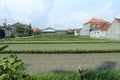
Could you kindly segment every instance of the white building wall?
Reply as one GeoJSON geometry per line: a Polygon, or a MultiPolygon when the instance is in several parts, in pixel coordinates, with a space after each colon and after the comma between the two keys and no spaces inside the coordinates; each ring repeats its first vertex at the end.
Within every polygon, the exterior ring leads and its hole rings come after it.
{"type": "Polygon", "coordinates": [[[90,36],[90,25],[84,25],[80,32],[80,35],[83,36],[90,36]]]}
{"type": "Polygon", "coordinates": [[[116,40],[120,40],[120,23],[116,20],[114,20],[107,32],[106,34],[106,38],[109,39],[116,40]]]}
{"type": "Polygon", "coordinates": [[[106,32],[108,31],[102,31],[100,37],[101,38],[105,38],[106,36],[106,32]]]}
{"type": "Polygon", "coordinates": [[[11,30],[6,30],[5,28],[5,38],[11,37],[11,33],[12,35],[11,30]]]}
{"type": "Polygon", "coordinates": [[[106,31],[96,30],[95,31],[91,31],[90,33],[90,37],[99,38],[105,38],[106,35],[106,31]]]}

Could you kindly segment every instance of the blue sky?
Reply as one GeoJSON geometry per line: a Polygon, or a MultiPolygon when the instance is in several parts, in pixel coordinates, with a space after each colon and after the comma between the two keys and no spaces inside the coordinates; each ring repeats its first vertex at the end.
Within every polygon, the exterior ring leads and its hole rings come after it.
{"type": "Polygon", "coordinates": [[[120,11],[119,4],[120,6],[119,0],[0,0],[0,25],[1,23],[1,26],[4,21],[4,19],[7,19],[7,23],[10,24],[17,23],[15,22],[20,22],[26,24],[32,23],[33,28],[34,27],[38,27],[41,29],[43,29],[50,26],[57,29],[65,29],[72,28],[70,29],[77,28],[81,28],[83,23],[94,17],[107,20],[108,21],[112,22],[115,17],[120,17],[120,11]]]}

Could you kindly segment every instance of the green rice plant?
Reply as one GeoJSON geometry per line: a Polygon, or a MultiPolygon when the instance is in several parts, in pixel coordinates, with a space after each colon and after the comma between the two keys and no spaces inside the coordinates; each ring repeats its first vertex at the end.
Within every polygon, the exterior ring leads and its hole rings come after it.
{"type": "Polygon", "coordinates": [[[111,70],[107,70],[97,71],[90,70],[86,72],[85,71],[84,78],[83,80],[120,80],[120,71],[111,70]]]}
{"type": "Polygon", "coordinates": [[[6,45],[2,47],[1,46],[0,51],[3,51],[6,47],[7,49],[8,45],[6,45]]]}
{"type": "Polygon", "coordinates": [[[35,74],[30,73],[23,71],[24,72],[19,72],[18,75],[19,76],[18,80],[36,80],[36,78],[37,78],[35,74]]]}
{"type": "MultiPolygon", "coordinates": [[[[111,70],[105,71],[107,70],[99,71],[87,70],[89,71],[84,71],[86,72],[82,71],[82,79],[80,74],[80,76],[79,78],[79,74],[74,72],[69,72],[67,73],[68,72],[64,73],[66,72],[62,73],[56,73],[52,72],[43,74],[40,74],[36,75],[36,80],[120,80],[120,71],[111,70]]],[[[81,74],[81,72],[79,73],[81,74]]]]}
{"type": "Polygon", "coordinates": [[[51,73],[41,74],[37,75],[37,79],[35,80],[79,80],[79,78],[78,73],[70,72],[68,73],[51,73]]]}
{"type": "Polygon", "coordinates": [[[116,50],[45,50],[47,51],[43,50],[4,50],[0,52],[1,53],[19,53],[17,54],[22,53],[20,54],[24,53],[25,55],[25,53],[28,54],[71,54],[69,53],[74,54],[72,53],[77,54],[85,54],[90,53],[88,54],[93,53],[120,53],[120,49],[116,50]]]}
{"type": "MultiPolygon", "coordinates": [[[[109,41],[111,40],[97,39],[92,38],[88,37],[76,36],[75,36],[72,34],[41,34],[43,35],[33,36],[27,37],[23,37],[11,38],[10,41],[109,41]]],[[[8,41],[10,40],[5,40],[8,41]]],[[[3,42],[4,42],[4,41],[3,40],[3,42]]]]}

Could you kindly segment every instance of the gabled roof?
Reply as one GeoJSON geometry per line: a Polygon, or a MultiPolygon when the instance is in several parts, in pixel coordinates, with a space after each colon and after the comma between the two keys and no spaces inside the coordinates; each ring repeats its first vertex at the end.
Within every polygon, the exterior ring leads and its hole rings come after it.
{"type": "Polygon", "coordinates": [[[119,23],[120,23],[120,18],[115,18],[119,23]]]}
{"type": "Polygon", "coordinates": [[[88,21],[85,23],[83,24],[95,23],[104,23],[108,22],[102,19],[92,18],[92,19],[88,21]]]}
{"type": "Polygon", "coordinates": [[[19,22],[15,23],[11,26],[19,26],[17,25],[22,26],[23,26],[25,25],[19,22]]]}
{"type": "Polygon", "coordinates": [[[45,29],[42,29],[42,32],[47,33],[55,33],[55,29],[51,27],[49,27],[45,29]]]}
{"type": "Polygon", "coordinates": [[[31,28],[31,26],[27,24],[23,24],[19,22],[12,24],[11,27],[14,27],[18,26],[27,28],[31,28]]]}
{"type": "Polygon", "coordinates": [[[108,23],[105,23],[96,28],[96,30],[107,31],[110,26],[108,23]]]}
{"type": "Polygon", "coordinates": [[[51,27],[49,27],[47,28],[42,30],[55,30],[55,29],[51,27]]]}

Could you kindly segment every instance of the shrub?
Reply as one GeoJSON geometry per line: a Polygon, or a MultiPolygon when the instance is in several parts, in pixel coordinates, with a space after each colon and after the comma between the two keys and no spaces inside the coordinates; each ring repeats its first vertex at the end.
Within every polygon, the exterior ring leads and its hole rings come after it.
{"type": "Polygon", "coordinates": [[[35,77],[25,72],[21,71],[22,68],[23,70],[24,65],[23,67],[24,62],[23,64],[22,60],[18,59],[16,55],[9,55],[5,57],[1,60],[0,61],[0,80],[36,80],[33,78],[35,77]]]}
{"type": "Polygon", "coordinates": [[[82,80],[120,80],[120,71],[110,70],[94,71],[91,70],[84,73],[84,79],[82,80]]]}
{"type": "Polygon", "coordinates": [[[21,60],[17,59],[17,56],[15,55],[10,55],[5,57],[1,60],[0,61],[0,75],[3,76],[4,75],[5,77],[5,75],[10,79],[14,80],[17,79],[17,73],[19,69],[23,67],[23,62],[21,60]]]}

